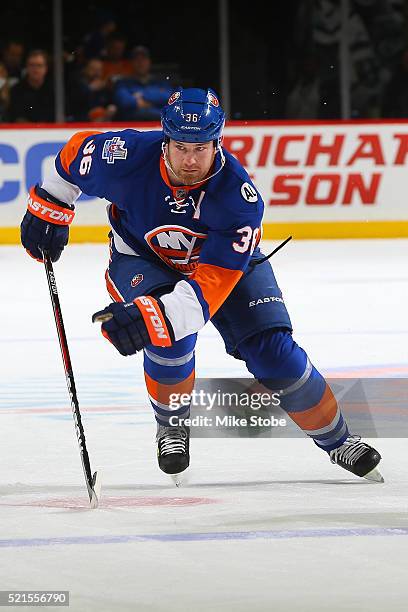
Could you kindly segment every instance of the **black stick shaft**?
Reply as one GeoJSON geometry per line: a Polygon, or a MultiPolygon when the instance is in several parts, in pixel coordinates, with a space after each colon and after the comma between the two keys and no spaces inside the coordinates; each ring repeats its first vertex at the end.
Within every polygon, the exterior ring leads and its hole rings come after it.
{"type": "Polygon", "coordinates": [[[68,390],[70,398],[75,427],[80,453],[81,460],[83,468],[90,501],[92,503],[96,496],[94,488],[96,473],[93,478],[86,443],[77,394],[72,366],[62,315],[56,282],[52,264],[49,253],[44,252],[44,262],[47,278],[50,296],[51,300],[64,367],[68,390]]]}
{"type": "Polygon", "coordinates": [[[269,259],[275,254],[292,239],[292,236],[290,236],[287,238],[281,243],[269,254],[261,259],[256,260],[252,265],[258,265],[262,263],[263,263],[269,259]]]}

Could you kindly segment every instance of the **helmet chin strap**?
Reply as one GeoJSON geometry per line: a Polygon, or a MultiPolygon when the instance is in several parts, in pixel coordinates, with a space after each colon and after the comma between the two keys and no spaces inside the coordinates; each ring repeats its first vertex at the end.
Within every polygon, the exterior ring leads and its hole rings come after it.
{"type": "MultiPolygon", "coordinates": [[[[220,154],[221,163],[220,167],[217,171],[201,180],[191,183],[191,186],[198,184],[203,182],[203,180],[208,180],[212,178],[220,172],[223,168],[225,164],[225,157],[222,150],[220,143],[219,142],[216,149],[216,153],[219,152],[220,154]]],[[[176,173],[172,167],[167,157],[165,149],[167,143],[163,142],[162,145],[162,152],[165,165],[168,170],[172,173],[175,178],[183,184],[182,180],[176,173]]]]}

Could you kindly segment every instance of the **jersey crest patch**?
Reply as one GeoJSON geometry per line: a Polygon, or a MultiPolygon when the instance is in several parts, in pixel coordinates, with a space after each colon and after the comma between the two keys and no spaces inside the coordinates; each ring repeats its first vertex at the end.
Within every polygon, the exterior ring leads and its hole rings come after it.
{"type": "Polygon", "coordinates": [[[154,252],[159,257],[171,268],[183,274],[192,274],[198,266],[199,254],[207,235],[195,232],[182,226],[174,225],[163,225],[145,234],[145,239],[149,246],[154,252]]]}
{"type": "Polygon", "coordinates": [[[120,139],[120,137],[115,137],[109,140],[106,140],[103,146],[102,159],[107,160],[107,164],[113,164],[116,159],[126,159],[128,151],[125,146],[125,141],[120,139]]]}
{"type": "Polygon", "coordinates": [[[130,283],[133,288],[140,284],[143,280],[144,279],[144,275],[142,273],[138,273],[132,278],[131,283],[130,283]]]}
{"type": "Polygon", "coordinates": [[[246,202],[254,203],[258,201],[258,196],[256,190],[250,183],[246,182],[242,184],[241,189],[241,194],[244,200],[248,201],[246,202]]]}

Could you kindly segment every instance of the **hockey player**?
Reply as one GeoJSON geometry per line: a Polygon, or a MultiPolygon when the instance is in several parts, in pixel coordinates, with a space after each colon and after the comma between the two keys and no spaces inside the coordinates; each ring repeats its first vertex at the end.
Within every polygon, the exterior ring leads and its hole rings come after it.
{"type": "Polygon", "coordinates": [[[282,389],[281,406],[293,420],[335,463],[358,476],[382,481],[377,466],[381,458],[376,450],[350,433],[330,388],[292,336],[292,325],[269,261],[255,265],[262,257],[258,246],[264,205],[260,194],[240,163],[221,146],[225,116],[214,91],[191,88],[173,92],[162,112],[162,131],[137,131],[132,129],[110,132],[83,131],[74,135],[56,157],[54,168],[45,176],[42,184],[31,188],[26,212],[21,225],[21,242],[31,256],[42,262],[44,249],[57,261],[68,241],[69,225],[74,217],[74,205],[81,192],[111,201],[108,211],[110,226],[110,259],[105,282],[113,303],[94,315],[94,320],[102,320],[102,333],[123,356],[144,350],[144,371],[147,390],[157,422],[158,463],[161,469],[168,474],[179,474],[189,466],[189,428],[182,423],[189,414],[189,405],[171,408],[170,396],[175,393],[191,393],[194,383],[194,351],[198,332],[210,319],[222,336],[228,353],[243,361],[253,376],[271,390],[282,389]]]}

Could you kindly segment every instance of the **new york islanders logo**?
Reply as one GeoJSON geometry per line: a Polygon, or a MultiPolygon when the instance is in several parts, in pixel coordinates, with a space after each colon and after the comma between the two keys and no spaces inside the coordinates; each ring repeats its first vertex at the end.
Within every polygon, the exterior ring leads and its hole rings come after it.
{"type": "Polygon", "coordinates": [[[170,267],[178,272],[189,275],[194,272],[197,267],[199,258],[200,251],[207,236],[206,234],[195,232],[182,226],[174,225],[163,225],[145,234],[145,239],[149,246],[154,252],[159,257],[170,267]]]}
{"type": "Polygon", "coordinates": [[[143,281],[144,277],[142,273],[138,273],[132,278],[131,283],[130,283],[133,288],[140,284],[143,281]]]}

